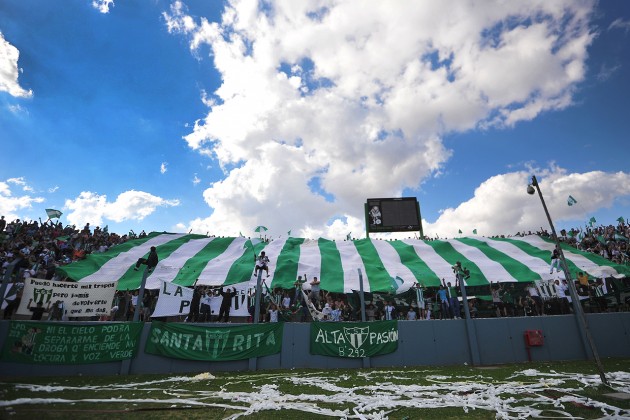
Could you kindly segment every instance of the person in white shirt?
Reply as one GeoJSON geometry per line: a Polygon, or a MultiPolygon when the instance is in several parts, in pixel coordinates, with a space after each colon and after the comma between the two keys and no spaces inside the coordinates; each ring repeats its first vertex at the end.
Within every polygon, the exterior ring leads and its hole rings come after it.
{"type": "Polygon", "coordinates": [[[385,320],[393,320],[394,318],[395,309],[391,302],[387,301],[386,304],[385,309],[384,307],[385,320]]]}
{"type": "Polygon", "coordinates": [[[560,306],[560,314],[567,314],[570,312],[569,307],[569,301],[567,297],[568,287],[565,280],[560,284],[560,280],[556,279],[554,283],[555,283],[556,295],[558,297],[560,306]]]}
{"type": "Polygon", "coordinates": [[[273,303],[272,302],[268,311],[269,315],[269,322],[275,323],[278,322],[279,318],[279,316],[278,318],[279,312],[277,306],[273,303]]]}

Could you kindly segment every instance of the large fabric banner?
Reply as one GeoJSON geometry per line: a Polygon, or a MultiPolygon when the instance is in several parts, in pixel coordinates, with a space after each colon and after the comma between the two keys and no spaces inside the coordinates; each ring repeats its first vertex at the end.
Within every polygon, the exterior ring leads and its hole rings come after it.
{"type": "Polygon", "coordinates": [[[195,360],[217,361],[238,360],[275,354],[281,351],[283,331],[283,323],[272,323],[257,325],[214,327],[204,327],[181,324],[157,322],[152,322],[149,338],[146,343],[145,352],[173,358],[195,360]]]}
{"type": "Polygon", "coordinates": [[[63,302],[64,317],[86,317],[102,315],[109,315],[116,290],[117,281],[88,283],[66,282],[32,278],[27,278],[25,282],[24,291],[17,314],[30,316],[29,303],[33,308],[37,303],[41,302],[44,308],[52,306],[59,301],[63,302]]]}
{"type": "Polygon", "coordinates": [[[112,362],[135,357],[139,337],[144,323],[101,323],[89,325],[68,322],[60,323],[24,321],[11,321],[8,334],[0,358],[4,361],[41,364],[78,364],[112,362]]]}
{"type": "Polygon", "coordinates": [[[398,346],[398,329],[397,320],[383,321],[351,323],[315,322],[311,324],[311,341],[310,350],[311,354],[340,357],[359,358],[394,352],[398,346]]]}
{"type": "MultiPolygon", "coordinates": [[[[193,289],[188,287],[177,285],[169,282],[161,281],[158,300],[154,311],[151,317],[180,316],[188,315],[190,311],[190,307],[193,295],[193,289]]],[[[246,282],[233,285],[225,288],[224,290],[235,288],[236,293],[231,302],[230,316],[249,316],[248,308],[249,296],[249,283],[246,282]]],[[[222,301],[222,297],[218,294],[213,296],[210,302],[211,312],[215,317],[218,315],[222,301]]]]}

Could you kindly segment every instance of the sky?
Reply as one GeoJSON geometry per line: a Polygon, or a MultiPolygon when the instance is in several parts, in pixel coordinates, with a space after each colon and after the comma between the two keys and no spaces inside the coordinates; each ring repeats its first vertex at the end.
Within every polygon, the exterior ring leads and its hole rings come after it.
{"type": "MultiPolygon", "coordinates": [[[[583,226],[592,217],[606,226],[630,215],[630,2],[621,0],[493,1],[254,1],[154,0],[148,3],[113,0],[69,0],[62,3],[33,0],[2,0],[0,6],[0,213],[7,219],[46,220],[45,208],[60,209],[63,224],[100,226],[121,234],[134,230],[254,236],[256,226],[266,226],[268,237],[291,236],[337,239],[365,237],[364,202],[377,197],[418,197],[424,232],[427,236],[497,235],[549,228],[539,199],[525,192],[532,175],[536,176],[557,229],[583,226]],[[569,194],[578,202],[568,207],[569,194]]],[[[408,231],[391,237],[409,237],[408,231]]]]}

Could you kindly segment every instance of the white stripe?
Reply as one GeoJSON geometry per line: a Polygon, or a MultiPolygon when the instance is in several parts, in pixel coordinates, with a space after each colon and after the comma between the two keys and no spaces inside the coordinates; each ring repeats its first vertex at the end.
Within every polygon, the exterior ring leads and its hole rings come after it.
{"type": "Polygon", "coordinates": [[[404,280],[404,284],[398,288],[398,294],[407,291],[417,281],[412,271],[406,266],[402,262],[398,253],[395,248],[391,245],[389,241],[383,241],[371,240],[371,241],[378,253],[381,261],[386,270],[391,277],[399,277],[404,280]]]}
{"type": "MultiPolygon", "coordinates": [[[[370,286],[369,281],[364,264],[353,242],[351,241],[334,242],[340,254],[344,281],[343,287],[344,293],[350,293],[354,290],[360,290],[360,282],[359,275],[357,270],[360,269],[362,273],[363,287],[364,292],[370,292],[370,286]]],[[[326,286],[330,287],[329,282],[326,286]]],[[[323,286],[321,287],[325,289],[327,287],[323,286]]]]}
{"type": "MultiPolygon", "coordinates": [[[[246,240],[243,236],[235,239],[224,252],[208,262],[206,266],[199,275],[199,279],[197,284],[201,285],[220,286],[227,280],[227,276],[233,264],[245,253],[251,253],[250,249],[244,247],[246,240]]],[[[252,252],[252,273],[254,268],[254,256],[252,252]]]]}
{"type": "MultiPolygon", "coordinates": [[[[606,277],[612,276],[617,278],[624,277],[624,275],[618,273],[614,268],[607,266],[601,266],[595,263],[583,256],[563,249],[563,253],[566,259],[572,262],[578,269],[587,273],[592,276],[599,277],[605,276],[606,277]]],[[[549,250],[550,252],[554,249],[555,245],[552,243],[544,241],[543,239],[536,235],[531,235],[523,238],[521,240],[541,249],[549,250]]],[[[577,273],[571,273],[572,276],[577,276],[577,273]]],[[[564,273],[560,273],[562,274],[561,278],[564,278],[564,273]]]]}
{"type": "Polygon", "coordinates": [[[183,267],[185,267],[187,261],[196,255],[215,238],[202,238],[198,239],[193,239],[185,243],[173,252],[165,259],[159,262],[154,271],[147,279],[146,289],[156,289],[161,287],[161,281],[168,282],[172,282],[183,267]]]}
{"type": "Polygon", "coordinates": [[[305,275],[307,280],[303,287],[304,290],[310,290],[310,283],[313,279],[313,277],[321,278],[321,255],[317,240],[306,239],[300,246],[300,255],[298,265],[298,275],[305,275]]]}
{"type": "Polygon", "coordinates": [[[452,265],[438,254],[432,247],[420,240],[410,239],[406,239],[402,241],[409,245],[413,246],[414,250],[420,259],[424,261],[429,268],[441,279],[451,278],[453,275],[452,265]]]}
{"type": "MultiPolygon", "coordinates": [[[[520,262],[539,275],[543,279],[549,279],[550,277],[549,271],[550,265],[548,261],[528,254],[524,251],[512,243],[502,241],[487,239],[483,239],[489,246],[506,255],[520,262]]],[[[510,238],[514,240],[518,240],[518,238],[510,238]]]]}
{"type": "MultiPolygon", "coordinates": [[[[469,260],[477,265],[484,277],[490,281],[493,279],[498,279],[502,282],[517,282],[517,280],[499,263],[489,258],[480,250],[472,246],[469,246],[457,240],[448,241],[453,247],[453,248],[469,260]]],[[[465,268],[465,263],[461,265],[465,268]]]]}
{"type": "Polygon", "coordinates": [[[114,281],[119,279],[136,263],[138,259],[145,256],[150,250],[152,246],[159,246],[180,238],[187,234],[161,234],[137,246],[132,248],[128,251],[122,253],[103,264],[96,272],[79,280],[82,282],[101,282],[114,281]]]}

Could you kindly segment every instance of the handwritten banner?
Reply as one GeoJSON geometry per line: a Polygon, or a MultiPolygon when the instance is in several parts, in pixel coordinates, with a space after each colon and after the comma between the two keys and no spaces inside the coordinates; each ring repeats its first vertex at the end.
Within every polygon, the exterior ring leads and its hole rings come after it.
{"type": "Polygon", "coordinates": [[[143,327],[143,323],[101,323],[89,325],[69,322],[64,323],[24,321],[11,321],[7,338],[3,347],[1,357],[2,361],[42,364],[78,364],[111,362],[135,357],[139,337],[143,327]]]}
{"type": "Polygon", "coordinates": [[[30,299],[31,306],[35,306],[38,302],[42,303],[43,307],[52,306],[59,301],[63,302],[64,317],[87,317],[110,314],[116,289],[117,282],[66,282],[32,278],[27,278],[25,282],[23,294],[17,314],[30,316],[31,312],[28,308],[30,299]]]}

